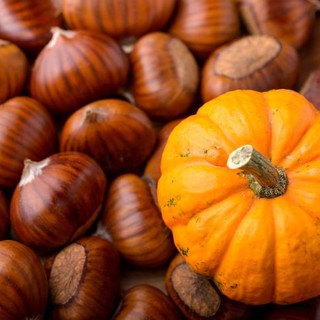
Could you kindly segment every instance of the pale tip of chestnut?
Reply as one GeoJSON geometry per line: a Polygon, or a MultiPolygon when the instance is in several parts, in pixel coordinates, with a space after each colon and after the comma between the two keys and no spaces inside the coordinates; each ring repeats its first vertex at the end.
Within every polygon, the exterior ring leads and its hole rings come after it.
{"type": "Polygon", "coordinates": [[[129,37],[122,39],[119,41],[120,45],[125,53],[130,54],[133,49],[134,45],[137,40],[137,38],[133,36],[131,37],[129,37]]]}
{"type": "Polygon", "coordinates": [[[47,43],[46,47],[49,48],[50,48],[54,47],[59,37],[62,36],[66,38],[73,38],[75,34],[74,31],[70,30],[65,30],[59,27],[55,26],[50,29],[52,36],[51,40],[47,43]]]}
{"type": "Polygon", "coordinates": [[[93,235],[102,239],[107,240],[110,242],[113,242],[113,240],[110,234],[105,227],[101,221],[100,220],[97,224],[96,229],[93,235]]]}
{"type": "Polygon", "coordinates": [[[47,158],[45,159],[37,162],[29,159],[25,159],[24,162],[24,166],[19,184],[20,188],[21,187],[33,181],[35,177],[39,176],[42,172],[42,169],[48,165],[50,160],[47,158]]]}

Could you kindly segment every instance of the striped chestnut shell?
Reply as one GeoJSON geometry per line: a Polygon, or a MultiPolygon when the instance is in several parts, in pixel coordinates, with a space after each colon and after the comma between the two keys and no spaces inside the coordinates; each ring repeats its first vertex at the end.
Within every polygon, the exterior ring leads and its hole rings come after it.
{"type": "Polygon", "coordinates": [[[306,0],[275,1],[263,0],[237,0],[241,18],[250,34],[257,35],[267,35],[275,37],[285,41],[297,49],[301,49],[310,39],[315,23],[316,12],[320,7],[318,1],[306,0]]]}
{"type": "Polygon", "coordinates": [[[18,96],[8,100],[0,105],[0,186],[10,189],[13,189],[19,181],[22,172],[24,159],[29,158],[35,161],[40,160],[57,151],[58,142],[56,125],[52,117],[43,105],[35,99],[25,96],[18,96]]]}
{"type": "Polygon", "coordinates": [[[93,236],[83,237],[63,248],[46,259],[45,264],[45,269],[48,277],[49,287],[49,307],[51,310],[51,319],[67,320],[72,319],[92,319],[99,320],[110,319],[118,301],[120,294],[120,258],[118,253],[114,246],[109,241],[93,236]]]}
{"type": "Polygon", "coordinates": [[[172,35],[182,40],[199,60],[203,61],[218,47],[237,38],[240,34],[240,21],[236,1],[230,0],[196,0],[178,0],[177,8],[175,13],[168,28],[168,32],[172,35]]]}
{"type": "Polygon", "coordinates": [[[2,0],[0,6],[0,38],[8,40],[14,43],[21,48],[27,53],[38,53],[42,48],[51,38],[51,33],[50,29],[55,26],[62,26],[63,20],[62,21],[61,7],[59,3],[60,0],[25,0],[21,1],[9,0],[2,0]]]}
{"type": "Polygon", "coordinates": [[[127,56],[117,42],[109,36],[100,33],[82,30],[64,30],[60,28],[54,28],[52,39],[42,50],[37,57],[31,71],[30,86],[30,92],[31,96],[37,99],[47,106],[50,112],[60,117],[64,117],[69,115],[86,104],[98,99],[111,96],[124,86],[127,81],[129,69],[129,61],[127,56]]]}
{"type": "Polygon", "coordinates": [[[248,35],[224,45],[215,50],[208,58],[203,66],[201,78],[201,94],[203,102],[208,101],[228,91],[239,89],[248,89],[260,91],[283,88],[291,89],[296,85],[300,70],[300,59],[297,50],[291,45],[277,38],[265,35],[248,35]]]}
{"type": "Polygon", "coordinates": [[[21,94],[24,89],[28,79],[29,73],[29,63],[27,58],[24,52],[16,45],[12,42],[0,39],[0,84],[1,82],[0,91],[0,103],[2,103],[9,99],[21,94]]]}
{"type": "Polygon", "coordinates": [[[2,240],[0,243],[0,318],[9,320],[20,319],[45,319],[45,314],[48,298],[48,283],[45,271],[38,256],[27,246],[15,240],[2,240]]]}
{"type": "Polygon", "coordinates": [[[162,219],[156,200],[156,186],[155,181],[133,174],[124,174],[115,178],[110,185],[98,224],[97,234],[106,239],[111,240],[121,255],[129,264],[141,267],[150,268],[164,266],[173,256],[176,252],[172,239],[171,232],[165,225],[162,219]]]}
{"type": "Polygon", "coordinates": [[[84,0],[62,0],[62,12],[67,25],[72,29],[82,29],[105,33],[117,40],[124,40],[132,38],[136,39],[147,33],[155,31],[161,30],[166,26],[174,11],[177,0],[126,0],[122,1],[116,0],[92,0],[88,1],[84,0]]]}
{"type": "Polygon", "coordinates": [[[104,171],[107,176],[115,176],[123,172],[134,171],[145,162],[151,153],[156,142],[156,133],[152,123],[148,116],[141,110],[132,104],[126,101],[118,99],[104,99],[96,101],[85,106],[76,111],[67,119],[62,128],[60,138],[60,151],[77,151],[87,154],[96,160],[104,171]]]}
{"type": "Polygon", "coordinates": [[[41,254],[63,247],[85,234],[95,221],[100,211],[106,187],[106,178],[99,165],[91,158],[84,154],[76,152],[67,152],[54,154],[40,161],[36,162],[26,159],[20,181],[13,193],[10,208],[10,218],[13,231],[19,240],[41,254]]]}
{"type": "Polygon", "coordinates": [[[198,88],[200,75],[199,67],[193,55],[185,44],[180,40],[165,32],[152,32],[142,37],[136,42],[130,55],[132,74],[130,85],[131,92],[137,106],[148,114],[153,119],[160,121],[168,121],[182,116],[188,112],[192,106],[195,100],[198,88]]]}

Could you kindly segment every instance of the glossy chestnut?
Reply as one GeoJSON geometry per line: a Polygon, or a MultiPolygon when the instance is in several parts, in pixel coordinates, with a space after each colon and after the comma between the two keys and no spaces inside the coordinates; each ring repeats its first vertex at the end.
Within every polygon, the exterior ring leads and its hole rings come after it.
{"type": "Polygon", "coordinates": [[[53,28],[51,40],[41,51],[37,57],[31,71],[30,82],[30,92],[31,96],[37,99],[47,106],[51,113],[59,117],[64,117],[69,115],[86,104],[99,99],[111,96],[117,92],[127,81],[129,69],[129,63],[128,58],[118,43],[106,34],[83,30],[66,30],[59,28],[53,28]]]}
{"type": "Polygon", "coordinates": [[[45,1],[41,0],[26,0],[22,1],[8,0],[1,1],[0,20],[0,38],[8,40],[14,43],[21,48],[27,53],[37,54],[42,48],[51,38],[51,33],[50,29],[55,26],[62,26],[63,22],[61,12],[61,7],[58,0],[49,0],[45,1]]]}
{"type": "Polygon", "coordinates": [[[185,44],[179,39],[164,32],[152,32],[138,39],[133,48],[130,54],[130,58],[132,69],[132,75],[130,83],[130,90],[137,106],[143,110],[153,119],[164,121],[168,121],[183,116],[192,106],[195,100],[198,88],[200,76],[199,67],[193,55],[185,44]]]}
{"type": "Polygon", "coordinates": [[[153,150],[156,140],[156,133],[152,123],[148,116],[141,110],[131,103],[118,99],[106,99],[93,102],[81,108],[68,117],[61,130],[60,143],[60,151],[77,151],[85,153],[89,155],[97,161],[107,176],[115,176],[125,172],[130,172],[135,170],[145,162],[153,150]]]}
{"type": "Polygon", "coordinates": [[[122,300],[116,313],[113,318],[113,320],[135,320],[146,319],[169,320],[176,320],[183,319],[178,309],[166,294],[155,286],[147,284],[138,284],[126,290],[123,295],[122,300]]]}
{"type": "Polygon", "coordinates": [[[13,230],[18,239],[40,253],[46,253],[62,247],[85,234],[95,221],[100,211],[106,187],[106,178],[100,166],[91,158],[83,153],[73,152],[57,153],[37,162],[26,159],[20,181],[13,193],[10,208],[10,217],[13,230]]]}
{"type": "Polygon", "coordinates": [[[120,261],[118,252],[115,248],[109,241],[97,237],[89,236],[80,239],[66,246],[56,253],[48,257],[45,262],[45,268],[47,273],[49,286],[49,301],[50,319],[55,320],[67,320],[71,319],[75,320],[90,319],[101,320],[110,319],[115,309],[120,298],[120,261]]]}
{"type": "Polygon", "coordinates": [[[96,233],[100,236],[111,240],[122,256],[127,262],[133,265],[147,268],[163,266],[169,261],[176,252],[172,238],[171,233],[164,223],[157,205],[155,195],[155,186],[152,182],[134,174],[124,174],[115,178],[110,184],[96,233]]]}
{"type": "Polygon", "coordinates": [[[263,34],[275,37],[285,41],[297,49],[301,49],[309,40],[314,26],[316,13],[320,6],[317,1],[294,0],[288,1],[266,0],[237,0],[241,17],[249,33],[257,35],[263,34]]]}
{"type": "Polygon", "coordinates": [[[53,118],[42,104],[35,99],[25,96],[18,96],[5,101],[0,107],[0,186],[5,188],[14,189],[20,178],[22,172],[24,159],[29,158],[35,161],[39,161],[57,151],[58,144],[57,129],[53,118]]]}
{"type": "Polygon", "coordinates": [[[22,93],[25,88],[29,74],[29,63],[25,54],[19,47],[12,42],[0,39],[0,84],[1,82],[0,91],[0,103],[2,103],[9,99],[14,97],[22,93]]]}
{"type": "Polygon", "coordinates": [[[198,59],[202,62],[218,47],[237,38],[240,34],[240,21],[236,1],[230,0],[217,0],[213,1],[209,0],[177,0],[177,8],[168,28],[169,33],[183,41],[198,59]]]}
{"type": "Polygon", "coordinates": [[[45,272],[39,257],[27,246],[15,240],[2,240],[0,243],[0,318],[8,320],[25,319],[46,319],[44,318],[48,297],[48,284],[45,272]]]}
{"type": "Polygon", "coordinates": [[[123,42],[131,38],[136,39],[147,33],[161,30],[166,26],[174,11],[177,0],[137,0],[133,1],[129,0],[122,1],[114,0],[93,0],[89,1],[83,0],[63,0],[62,12],[66,22],[71,29],[80,29],[89,30],[106,33],[115,39],[123,42]]]}

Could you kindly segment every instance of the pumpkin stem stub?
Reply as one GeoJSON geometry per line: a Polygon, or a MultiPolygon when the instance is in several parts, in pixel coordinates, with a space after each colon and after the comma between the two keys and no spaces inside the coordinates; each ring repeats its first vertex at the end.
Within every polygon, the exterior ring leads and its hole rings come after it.
{"type": "Polygon", "coordinates": [[[281,168],[276,167],[265,157],[250,145],[244,145],[233,151],[229,156],[227,163],[228,168],[233,169],[242,169],[244,174],[249,182],[249,186],[259,198],[273,198],[284,194],[288,185],[288,180],[285,171],[281,168]]]}

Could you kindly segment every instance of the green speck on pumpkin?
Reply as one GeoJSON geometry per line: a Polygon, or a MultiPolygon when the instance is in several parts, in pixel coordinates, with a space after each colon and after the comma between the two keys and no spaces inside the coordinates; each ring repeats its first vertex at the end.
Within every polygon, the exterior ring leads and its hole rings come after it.
{"type": "Polygon", "coordinates": [[[182,255],[187,256],[188,256],[188,254],[189,248],[185,248],[185,249],[181,247],[179,247],[179,251],[180,251],[182,255]]]}

